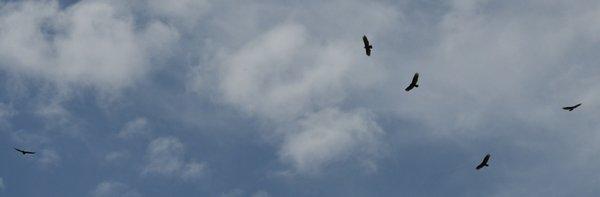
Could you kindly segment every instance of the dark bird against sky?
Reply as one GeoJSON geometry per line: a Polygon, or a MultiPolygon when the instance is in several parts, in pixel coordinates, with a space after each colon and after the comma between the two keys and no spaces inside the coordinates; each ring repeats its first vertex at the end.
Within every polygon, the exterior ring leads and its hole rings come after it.
{"type": "Polygon", "coordinates": [[[419,73],[415,73],[415,75],[414,75],[411,83],[405,90],[405,91],[409,91],[416,87],[419,87],[419,85],[417,84],[419,76],[419,73]]]}
{"type": "Polygon", "coordinates": [[[571,111],[580,106],[582,103],[580,103],[578,104],[573,106],[567,107],[563,107],[562,109],[566,110],[571,111]]]}
{"type": "Polygon", "coordinates": [[[488,164],[488,162],[491,156],[490,154],[487,154],[481,162],[476,168],[476,170],[479,170],[483,168],[484,167],[490,166],[488,164]]]}
{"type": "Polygon", "coordinates": [[[14,148],[14,149],[24,155],[29,154],[35,154],[35,152],[27,151],[16,148],[14,148]]]}
{"type": "Polygon", "coordinates": [[[364,46],[366,53],[367,56],[370,56],[371,54],[371,50],[373,47],[374,46],[370,45],[369,41],[366,36],[365,34],[363,37],[364,46]]]}

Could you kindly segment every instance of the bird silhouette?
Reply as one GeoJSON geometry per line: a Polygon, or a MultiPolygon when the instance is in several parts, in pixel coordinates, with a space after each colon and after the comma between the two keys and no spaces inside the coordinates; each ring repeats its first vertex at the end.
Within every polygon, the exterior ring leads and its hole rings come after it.
{"type": "Polygon", "coordinates": [[[476,170],[479,170],[483,168],[484,167],[490,166],[488,164],[488,162],[491,156],[490,154],[486,154],[486,155],[479,165],[476,168],[476,170]]]}
{"type": "Polygon", "coordinates": [[[565,107],[561,108],[568,111],[573,111],[573,110],[583,104],[581,103],[578,104],[573,106],[565,107]]]}
{"type": "Polygon", "coordinates": [[[364,46],[366,53],[367,56],[370,56],[371,55],[371,51],[373,47],[374,46],[370,45],[369,41],[366,36],[365,34],[363,37],[364,46]]]}
{"type": "Polygon", "coordinates": [[[27,151],[16,148],[14,148],[14,149],[24,155],[29,154],[35,154],[35,152],[27,151]]]}
{"type": "Polygon", "coordinates": [[[409,91],[416,87],[419,87],[419,85],[417,84],[419,76],[419,73],[415,73],[415,75],[414,75],[411,83],[405,90],[405,91],[409,91]]]}

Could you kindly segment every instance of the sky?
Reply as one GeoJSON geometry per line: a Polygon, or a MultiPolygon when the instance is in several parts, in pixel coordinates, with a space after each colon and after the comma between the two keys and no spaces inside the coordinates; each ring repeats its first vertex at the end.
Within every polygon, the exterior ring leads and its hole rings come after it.
{"type": "Polygon", "coordinates": [[[54,0],[26,1],[0,0],[0,196],[129,197],[190,196],[250,197],[301,196],[600,196],[600,145],[600,67],[596,62],[600,45],[600,2],[584,0],[567,1],[551,0],[329,0],[288,1],[284,0],[187,0],[173,1],[151,0],[54,0]],[[420,74],[419,87],[409,92],[403,91],[416,71],[420,74]],[[370,58],[365,55],[361,38],[368,36],[374,49],[370,58]],[[474,169],[486,153],[491,155],[490,166],[478,171],[474,169]],[[581,107],[569,113],[560,108],[583,102],[581,107]],[[20,155],[13,147],[36,151],[35,155],[20,155]]]}

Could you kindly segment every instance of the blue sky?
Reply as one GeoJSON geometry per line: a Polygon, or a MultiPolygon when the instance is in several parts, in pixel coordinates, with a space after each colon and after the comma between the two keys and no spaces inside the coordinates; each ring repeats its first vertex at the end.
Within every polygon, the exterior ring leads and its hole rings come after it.
{"type": "Polygon", "coordinates": [[[0,196],[130,197],[179,196],[478,196],[596,196],[600,194],[598,187],[599,140],[600,72],[597,62],[600,39],[600,3],[587,1],[402,0],[398,1],[333,0],[329,1],[241,1],[185,0],[170,2],[159,0],[85,0],[49,1],[0,1],[0,145],[0,196]],[[408,93],[403,90],[415,72],[420,72],[420,87],[408,93]],[[364,56],[361,37],[366,34],[374,46],[372,57],[364,56]],[[486,153],[492,154],[489,168],[479,171],[473,169],[486,153]],[[12,147],[37,151],[33,156],[20,156],[12,147]],[[583,102],[582,108],[566,113],[561,107],[583,102]]]}

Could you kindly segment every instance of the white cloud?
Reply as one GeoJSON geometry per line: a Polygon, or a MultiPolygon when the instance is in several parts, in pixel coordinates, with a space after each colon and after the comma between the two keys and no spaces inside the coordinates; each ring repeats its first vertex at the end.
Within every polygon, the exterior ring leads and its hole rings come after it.
{"type": "Polygon", "coordinates": [[[584,7],[556,2],[548,4],[535,1],[528,1],[523,5],[539,8],[538,12],[524,12],[504,3],[501,9],[488,9],[492,1],[465,1],[451,1],[449,10],[437,24],[436,43],[425,52],[429,54],[424,57],[414,57],[413,64],[388,70],[389,73],[404,77],[391,78],[378,89],[384,101],[373,105],[385,110],[394,107],[400,118],[415,121],[428,126],[435,133],[447,135],[465,134],[472,136],[485,135],[489,129],[480,129],[510,116],[515,121],[537,122],[539,127],[546,127],[554,122],[559,122],[560,111],[553,110],[562,106],[583,101],[594,101],[593,82],[599,78],[592,73],[598,73],[592,59],[583,55],[589,50],[595,50],[593,43],[597,42],[598,24],[585,19],[597,15],[598,4],[594,4],[584,7]],[[400,91],[389,91],[408,81],[406,72],[420,72],[422,87],[408,94],[400,91]],[[554,6],[569,8],[564,15],[544,14],[553,12],[554,6]]]}
{"type": "Polygon", "coordinates": [[[380,143],[378,138],[382,137],[383,132],[372,118],[372,115],[364,111],[348,112],[342,112],[336,109],[326,109],[309,115],[299,122],[299,130],[295,133],[289,134],[286,138],[279,154],[286,161],[291,162],[294,167],[300,172],[307,173],[312,173],[317,172],[325,166],[343,161],[358,161],[374,159],[378,154],[380,143]]]}
{"type": "Polygon", "coordinates": [[[91,196],[94,197],[141,197],[142,195],[135,190],[124,184],[119,182],[109,181],[106,181],[99,183],[95,189],[91,192],[91,196]]]}
{"type": "Polygon", "coordinates": [[[244,191],[243,190],[238,188],[239,189],[234,189],[223,193],[219,196],[221,197],[239,197],[244,195],[244,191]]]}
{"type": "Polygon", "coordinates": [[[3,191],[6,187],[4,183],[4,181],[2,177],[0,177],[0,191],[3,191]]]}
{"type": "Polygon", "coordinates": [[[306,34],[303,26],[297,25],[283,25],[272,30],[241,49],[232,56],[223,67],[224,78],[221,84],[221,88],[227,101],[238,105],[247,111],[267,115],[274,118],[296,113],[304,107],[305,94],[304,89],[283,88],[290,83],[294,84],[293,76],[286,78],[278,78],[285,72],[291,72],[295,70],[293,66],[293,56],[297,53],[301,52],[303,44],[305,44],[306,34]],[[295,96],[300,98],[293,100],[286,98],[295,96]],[[286,90],[291,92],[277,92],[277,90],[284,91],[286,90]]]}
{"type": "Polygon", "coordinates": [[[150,131],[148,127],[148,122],[145,118],[141,117],[143,118],[137,118],[131,121],[127,122],[123,128],[119,131],[118,136],[118,137],[126,139],[133,138],[139,136],[146,136],[148,135],[150,131]]]}
{"type": "Polygon", "coordinates": [[[34,133],[21,130],[16,130],[18,131],[12,131],[10,132],[11,136],[11,140],[18,144],[28,145],[35,144],[47,144],[51,141],[50,140],[49,138],[42,135],[36,134],[34,133]]]}
{"type": "Polygon", "coordinates": [[[7,130],[11,127],[10,118],[14,117],[13,116],[17,115],[17,111],[12,108],[12,106],[4,103],[0,103],[0,128],[2,128],[2,130],[7,130]]]}
{"type": "Polygon", "coordinates": [[[37,153],[36,154],[38,158],[38,163],[44,168],[56,167],[57,166],[60,164],[61,158],[57,152],[53,150],[49,149],[43,149],[43,150],[37,153]]]}
{"type": "Polygon", "coordinates": [[[65,95],[61,94],[48,99],[37,103],[37,108],[34,114],[45,120],[45,128],[48,130],[53,130],[57,129],[62,134],[67,134],[71,136],[81,136],[81,121],[68,110],[63,106],[63,102],[67,99],[65,95]]]}
{"type": "MultiPolygon", "coordinates": [[[[268,8],[276,15],[280,13],[285,20],[263,24],[249,18],[239,21],[220,21],[225,35],[234,35],[231,39],[246,37],[251,39],[238,45],[233,41],[221,40],[223,48],[217,51],[217,55],[214,61],[218,65],[216,69],[219,73],[217,90],[221,97],[220,101],[237,107],[242,111],[254,116],[278,129],[274,130],[283,142],[280,152],[283,161],[291,164],[300,172],[313,172],[333,161],[355,154],[364,156],[369,154],[353,152],[354,147],[362,143],[377,144],[377,138],[369,138],[371,134],[375,136],[383,133],[374,120],[363,120],[346,128],[327,124],[322,126],[353,132],[349,137],[338,130],[330,131],[326,128],[305,128],[306,132],[294,133],[293,125],[309,126],[303,123],[311,115],[326,113],[353,114],[364,119],[367,115],[352,108],[343,112],[337,109],[346,102],[349,93],[367,89],[382,81],[385,75],[381,67],[374,66],[370,59],[364,55],[361,38],[366,32],[374,38],[388,26],[394,24],[399,16],[396,11],[380,3],[365,4],[358,1],[346,1],[338,5],[334,1],[326,6],[338,6],[339,9],[324,11],[322,6],[309,7],[303,11],[273,6],[268,8]],[[338,140],[330,138],[319,144],[324,150],[324,154],[312,153],[300,144],[314,135],[319,135],[347,137],[348,141],[338,140]],[[332,31],[330,24],[348,24],[348,28],[343,31],[332,31]],[[368,124],[368,131],[357,131],[365,128],[352,128],[363,123],[368,124]],[[331,11],[340,16],[333,18],[320,15],[331,11]],[[341,148],[328,147],[327,143],[344,143],[341,148]],[[353,15],[353,24],[349,24],[343,15],[353,15]],[[231,25],[244,27],[244,31],[234,28],[227,28],[231,25]],[[360,136],[363,132],[368,134],[360,136]]],[[[195,84],[215,84],[211,82],[204,82],[206,74],[200,73],[195,84]]]]}
{"type": "Polygon", "coordinates": [[[149,69],[152,50],[146,43],[162,43],[167,44],[177,39],[177,33],[160,22],[151,21],[146,28],[136,27],[130,13],[120,10],[107,2],[97,1],[82,1],[63,10],[59,8],[57,1],[29,1],[8,3],[1,7],[0,25],[4,27],[0,32],[0,65],[6,69],[27,74],[31,76],[40,76],[57,83],[66,83],[76,85],[89,85],[107,90],[129,86],[144,75],[149,69]]]}
{"type": "MultiPolygon", "coordinates": [[[[237,188],[220,194],[220,197],[237,197],[248,196],[249,193],[241,189],[237,188]]],[[[268,197],[270,196],[268,192],[261,190],[259,190],[250,195],[250,196],[255,197],[268,197]]]]}
{"type": "Polygon", "coordinates": [[[186,180],[193,180],[202,177],[205,173],[207,169],[206,164],[193,161],[189,161],[184,158],[185,154],[185,150],[183,145],[177,138],[171,137],[162,137],[154,140],[150,143],[146,154],[147,162],[142,173],[145,175],[154,174],[169,177],[179,177],[186,180]]]}
{"type": "Polygon", "coordinates": [[[370,83],[367,77],[377,75],[377,69],[365,72],[357,78],[366,79],[362,81],[355,80],[352,75],[360,69],[357,62],[361,62],[346,43],[340,41],[325,45],[316,44],[311,41],[305,26],[291,23],[277,26],[244,46],[226,59],[221,68],[222,77],[220,89],[227,102],[237,105],[245,111],[276,120],[294,119],[306,112],[317,108],[339,104],[345,97],[346,82],[363,85],[370,83]]]}
{"type": "Polygon", "coordinates": [[[129,158],[130,156],[129,152],[127,151],[114,151],[105,155],[104,160],[105,161],[109,163],[116,163],[121,162],[129,158]]]}
{"type": "Polygon", "coordinates": [[[151,0],[147,1],[142,1],[145,6],[155,15],[161,17],[165,17],[174,21],[183,23],[181,25],[195,25],[192,23],[197,23],[199,18],[205,13],[207,9],[210,9],[210,2],[207,0],[184,0],[168,2],[169,1],[155,0],[151,0]]]}
{"type": "Polygon", "coordinates": [[[259,191],[258,191],[253,194],[252,193],[252,197],[268,197],[270,196],[268,192],[261,190],[259,191]]]}

